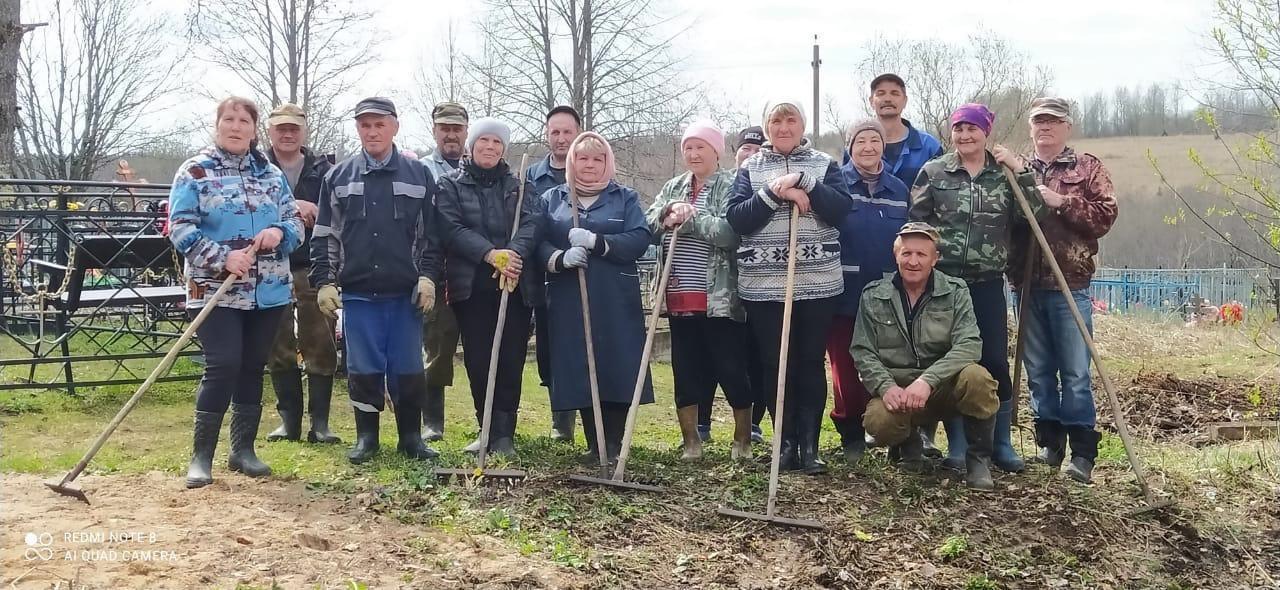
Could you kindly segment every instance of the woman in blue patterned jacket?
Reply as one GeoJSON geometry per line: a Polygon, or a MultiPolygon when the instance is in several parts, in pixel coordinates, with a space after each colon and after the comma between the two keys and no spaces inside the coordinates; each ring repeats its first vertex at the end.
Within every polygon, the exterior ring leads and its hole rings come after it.
{"type": "Polygon", "coordinates": [[[263,372],[281,314],[292,299],[289,253],[300,245],[304,226],[284,174],[257,148],[256,131],[260,115],[255,105],[246,99],[231,96],[217,106],[215,142],[182,164],[174,177],[169,202],[170,240],[186,261],[185,273],[188,281],[187,311],[194,316],[209,300],[229,273],[239,278],[197,330],[205,355],[205,371],[196,398],[193,453],[186,480],[189,489],[211,484],[212,461],[224,413],[231,407],[229,468],[253,477],[268,476],[272,470],[258,459],[253,446],[260,420],[263,372]]]}

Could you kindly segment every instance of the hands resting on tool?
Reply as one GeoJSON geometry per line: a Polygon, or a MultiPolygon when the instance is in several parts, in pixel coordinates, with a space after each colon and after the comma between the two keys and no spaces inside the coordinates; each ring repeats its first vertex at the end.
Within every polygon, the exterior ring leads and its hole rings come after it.
{"type": "Polygon", "coordinates": [[[588,265],[589,253],[585,247],[581,246],[574,246],[565,251],[562,256],[562,260],[565,268],[584,268],[588,265]]]}
{"type": "Polygon", "coordinates": [[[801,177],[800,173],[790,173],[770,181],[769,186],[770,190],[777,198],[790,202],[798,209],[801,214],[806,214],[812,209],[808,194],[798,186],[801,177]]]}
{"type": "Polygon", "coordinates": [[[514,250],[506,249],[492,249],[484,257],[484,261],[495,268],[492,278],[498,279],[500,289],[512,293],[517,286],[523,266],[522,258],[514,250]]]}
{"type": "Polygon", "coordinates": [[[931,387],[921,379],[917,379],[905,388],[894,385],[882,396],[882,400],[889,412],[898,413],[908,413],[924,409],[931,394],[931,387]]]}
{"type": "Polygon", "coordinates": [[[683,202],[672,203],[668,210],[667,214],[662,222],[665,229],[671,229],[680,226],[696,215],[696,208],[691,204],[683,202]]]}

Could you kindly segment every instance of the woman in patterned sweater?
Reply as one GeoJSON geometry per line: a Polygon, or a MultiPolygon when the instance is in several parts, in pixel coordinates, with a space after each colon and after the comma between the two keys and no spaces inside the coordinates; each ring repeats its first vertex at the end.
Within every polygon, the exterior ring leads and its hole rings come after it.
{"type": "Polygon", "coordinates": [[[665,306],[670,328],[677,414],[683,439],[683,460],[702,458],[702,443],[697,431],[699,404],[711,402],[718,384],[723,389],[733,411],[735,426],[731,455],[735,459],[751,457],[751,412],[754,399],[747,377],[747,337],[746,318],[738,297],[735,252],[740,240],[724,216],[734,183],[734,173],[718,168],[725,142],[722,132],[711,122],[695,122],[686,129],[680,144],[687,171],[667,182],[646,215],[655,240],[661,245],[659,260],[665,260],[674,233],[678,233],[665,300],[654,304],[665,306]]]}
{"type": "Polygon", "coordinates": [[[818,440],[827,391],[825,375],[825,337],[843,287],[838,226],[851,209],[852,201],[838,167],[829,155],[815,150],[803,137],[805,118],[800,101],[772,102],[765,108],[763,120],[767,143],[740,168],[726,217],[740,237],[738,291],[746,309],[749,327],[757,337],[769,397],[776,396],[792,208],[799,210],[794,293],[786,383],[781,468],[814,474],[826,471],[818,455],[818,440]]]}

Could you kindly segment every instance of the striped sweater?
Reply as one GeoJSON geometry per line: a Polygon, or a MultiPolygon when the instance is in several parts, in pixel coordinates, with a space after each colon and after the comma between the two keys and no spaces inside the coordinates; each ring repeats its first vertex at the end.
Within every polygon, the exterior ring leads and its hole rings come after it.
{"type": "Polygon", "coordinates": [[[836,227],[850,210],[852,201],[838,168],[828,155],[811,148],[807,142],[786,155],[774,151],[769,144],[745,162],[740,170],[728,211],[728,221],[742,237],[738,252],[740,297],[747,301],[782,301],[785,297],[791,206],[768,190],[768,182],[795,171],[802,174],[800,188],[808,193],[812,207],[810,212],[799,216],[794,299],[803,300],[830,298],[843,293],[839,235],[836,227]]]}

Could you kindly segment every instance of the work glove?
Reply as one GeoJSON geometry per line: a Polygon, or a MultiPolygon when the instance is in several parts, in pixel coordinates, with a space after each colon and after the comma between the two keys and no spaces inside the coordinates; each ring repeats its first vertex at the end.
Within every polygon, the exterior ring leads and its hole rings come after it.
{"type": "MultiPolygon", "coordinates": [[[[519,257],[513,252],[509,250],[493,250],[486,258],[495,269],[491,277],[498,280],[498,288],[509,293],[514,291],[518,283],[518,278],[509,276],[504,272],[511,266],[519,264],[519,257]]],[[[518,273],[519,268],[515,269],[518,273]]]]}
{"type": "Polygon", "coordinates": [[[588,263],[589,254],[585,247],[581,246],[574,246],[563,253],[563,263],[565,268],[585,268],[588,263]]]}
{"type": "Polygon", "coordinates": [[[435,305],[436,293],[436,288],[433,282],[427,277],[419,277],[416,289],[416,305],[420,312],[425,314],[431,311],[435,305]]]}
{"type": "Polygon", "coordinates": [[[594,249],[597,241],[597,236],[594,232],[581,228],[573,228],[569,230],[568,237],[570,245],[576,247],[582,247],[588,250],[594,249]]]}
{"type": "Polygon", "coordinates": [[[342,301],[337,287],[333,284],[327,284],[320,287],[316,296],[319,309],[328,317],[335,320],[337,315],[337,310],[342,308],[342,301]]]}

